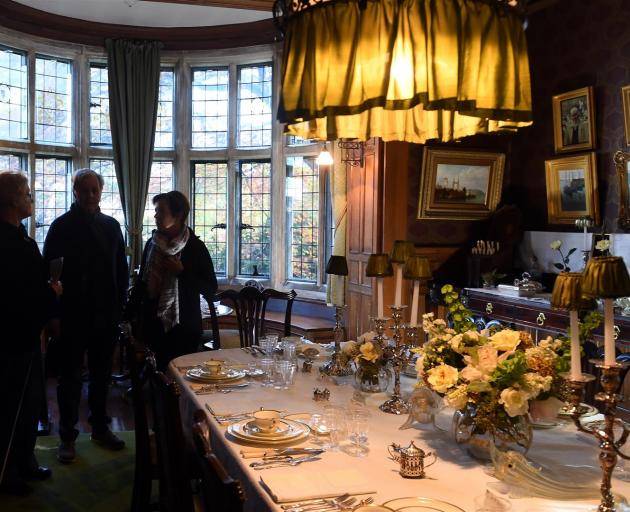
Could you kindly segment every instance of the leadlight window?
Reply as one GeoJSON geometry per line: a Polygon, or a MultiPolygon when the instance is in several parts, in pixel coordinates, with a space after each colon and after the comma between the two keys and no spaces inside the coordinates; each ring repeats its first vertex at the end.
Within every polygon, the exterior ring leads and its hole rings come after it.
{"type": "Polygon", "coordinates": [[[239,166],[240,214],[239,222],[237,227],[239,232],[239,259],[238,266],[240,275],[254,275],[269,276],[270,270],[271,242],[271,166],[270,162],[250,162],[242,161],[239,166]]]}
{"type": "Polygon", "coordinates": [[[112,145],[109,111],[108,76],[108,71],[106,65],[92,64],[90,68],[90,143],[93,145],[112,145]]]}
{"type": "Polygon", "coordinates": [[[0,153],[0,171],[4,170],[21,171],[25,171],[26,169],[24,165],[24,159],[21,154],[11,153],[0,153]]]}
{"type": "Polygon", "coordinates": [[[101,212],[115,218],[120,224],[124,231],[125,222],[115,170],[115,165],[112,159],[90,159],[90,168],[101,175],[103,177],[104,183],[100,206],[101,212]]]}
{"type": "Polygon", "coordinates": [[[36,156],[35,161],[35,179],[34,188],[35,210],[35,239],[41,250],[48,230],[53,221],[68,210],[72,201],[71,186],[71,167],[69,159],[44,156],[36,156]]]}
{"type": "Polygon", "coordinates": [[[143,241],[146,243],[152,235],[152,231],[155,229],[154,214],[155,216],[155,207],[153,203],[153,197],[158,194],[168,192],[174,189],[173,176],[173,162],[167,161],[153,161],[151,169],[151,173],[145,207],[143,221],[143,241]]]}
{"type": "Polygon", "coordinates": [[[26,139],[28,135],[27,123],[28,115],[28,92],[27,55],[23,52],[0,46],[0,139],[26,139]]]}
{"type": "Polygon", "coordinates": [[[192,166],[192,223],[195,234],[204,241],[212,258],[216,275],[227,275],[227,219],[228,165],[224,162],[194,162],[192,166]]]}
{"type": "Polygon", "coordinates": [[[161,69],[160,76],[158,106],[154,148],[173,148],[174,144],[174,131],[173,127],[174,121],[174,110],[175,82],[174,71],[171,69],[161,69]]]}
{"type": "Polygon", "coordinates": [[[286,191],[287,207],[288,262],[287,275],[289,279],[313,282],[317,282],[318,278],[319,220],[320,198],[320,181],[318,168],[313,157],[298,157],[287,157],[286,191]]]}
{"type": "Polygon", "coordinates": [[[258,147],[271,146],[272,118],[272,64],[263,64],[252,66],[243,66],[239,68],[238,91],[238,134],[237,147],[258,147]]]}
{"type": "Polygon", "coordinates": [[[38,56],[35,61],[35,141],[56,144],[70,144],[72,140],[72,65],[69,61],[48,57],[38,56]]]}
{"type": "Polygon", "coordinates": [[[224,148],[228,146],[228,106],[229,72],[227,67],[220,68],[193,68],[192,73],[192,148],[224,148]]]}

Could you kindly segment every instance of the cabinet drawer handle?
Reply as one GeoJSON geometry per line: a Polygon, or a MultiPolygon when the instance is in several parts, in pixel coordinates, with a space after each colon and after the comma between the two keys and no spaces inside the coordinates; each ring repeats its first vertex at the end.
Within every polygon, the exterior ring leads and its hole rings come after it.
{"type": "Polygon", "coordinates": [[[613,328],[613,337],[616,341],[617,340],[620,334],[621,330],[618,325],[614,325],[613,328]]]}
{"type": "Polygon", "coordinates": [[[538,316],[536,320],[536,322],[539,326],[543,326],[546,320],[546,318],[545,314],[541,312],[538,316]]]}
{"type": "Polygon", "coordinates": [[[492,314],[493,310],[493,304],[490,302],[489,301],[486,305],[485,310],[487,314],[492,314]]]}

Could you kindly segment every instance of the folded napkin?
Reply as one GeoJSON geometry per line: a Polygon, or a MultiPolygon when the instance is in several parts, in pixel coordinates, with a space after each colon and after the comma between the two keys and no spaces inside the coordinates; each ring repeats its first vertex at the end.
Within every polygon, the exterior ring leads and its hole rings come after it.
{"type": "Polygon", "coordinates": [[[375,493],[374,482],[369,480],[367,476],[354,469],[347,468],[341,469],[328,469],[324,472],[315,465],[311,467],[305,465],[295,468],[288,468],[290,475],[285,471],[271,470],[261,477],[261,484],[267,491],[276,503],[281,503],[339,496],[347,493],[355,495],[375,493]]]}

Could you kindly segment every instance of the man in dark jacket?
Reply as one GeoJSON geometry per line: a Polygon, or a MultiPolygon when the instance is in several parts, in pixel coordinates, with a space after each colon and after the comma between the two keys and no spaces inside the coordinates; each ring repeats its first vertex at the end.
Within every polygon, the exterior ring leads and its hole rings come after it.
{"type": "Polygon", "coordinates": [[[128,283],[128,268],[120,225],[115,219],[101,213],[99,207],[103,184],[102,177],[90,169],[81,169],[72,177],[75,201],[70,210],[54,221],[49,229],[44,246],[44,258],[49,261],[60,257],[64,258],[61,280],[64,284],[64,294],[61,302],[60,321],[61,335],[59,353],[59,379],[57,392],[60,416],[60,443],[58,457],[61,462],[70,463],[76,457],[75,442],[78,432],[76,428],[82,385],[82,372],[84,357],[87,351],[89,379],[88,402],[91,415],[89,419],[92,426],[92,440],[112,450],[122,449],[125,443],[110,431],[107,424],[106,403],[111,374],[111,363],[117,328],[125,301],[128,283]]]}
{"type": "Polygon", "coordinates": [[[38,465],[34,455],[39,407],[43,399],[42,392],[43,388],[40,343],[40,333],[53,308],[56,296],[62,292],[60,283],[48,284],[46,267],[35,241],[28,237],[20,221],[32,215],[32,201],[26,176],[22,173],[8,171],[0,173],[0,285],[0,324],[2,328],[0,347],[0,434],[0,491],[23,496],[31,491],[26,479],[46,479],[52,474],[49,469],[38,465]]]}

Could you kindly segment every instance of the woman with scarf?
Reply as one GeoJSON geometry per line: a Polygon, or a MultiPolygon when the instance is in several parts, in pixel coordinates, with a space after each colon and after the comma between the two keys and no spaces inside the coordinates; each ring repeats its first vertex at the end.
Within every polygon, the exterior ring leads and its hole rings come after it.
{"type": "Polygon", "coordinates": [[[158,367],[163,370],[173,358],[196,351],[200,340],[202,329],[200,305],[200,293],[210,305],[217,288],[217,282],[211,258],[205,245],[185,223],[191,208],[187,198],[177,190],[154,196],[156,230],[145,246],[139,274],[131,294],[127,316],[135,320],[138,336],[155,352],[158,367]]]}

